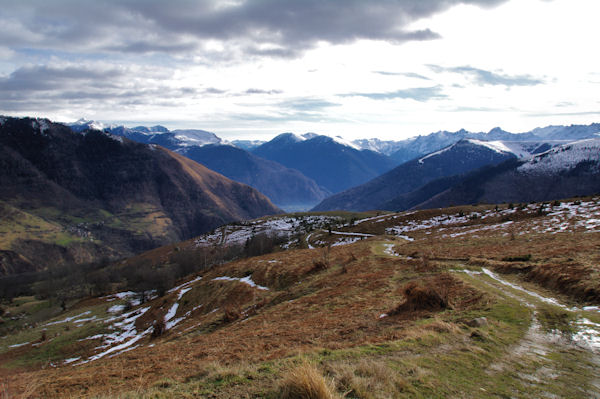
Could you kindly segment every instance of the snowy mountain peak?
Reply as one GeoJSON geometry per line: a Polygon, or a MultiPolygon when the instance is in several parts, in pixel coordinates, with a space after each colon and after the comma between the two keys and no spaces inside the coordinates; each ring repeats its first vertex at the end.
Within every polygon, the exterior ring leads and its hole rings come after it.
{"type": "Polygon", "coordinates": [[[540,174],[553,173],[572,169],[582,162],[593,162],[600,167],[600,138],[594,138],[574,142],[555,147],[543,153],[533,156],[532,159],[520,166],[518,170],[525,173],[536,173],[540,174]]]}
{"type": "Polygon", "coordinates": [[[185,146],[202,146],[210,144],[224,144],[222,139],[215,135],[214,133],[202,130],[194,129],[180,129],[171,131],[174,135],[177,140],[181,141],[181,144],[185,146]]]}
{"type": "Polygon", "coordinates": [[[360,151],[361,149],[360,147],[353,143],[345,139],[340,136],[334,136],[336,137],[331,137],[333,140],[335,142],[354,149],[360,151]]]}
{"type": "Polygon", "coordinates": [[[295,143],[307,140],[308,139],[304,137],[290,132],[285,132],[287,133],[282,133],[278,135],[273,139],[270,141],[275,142],[283,142],[287,141],[295,143]]]}
{"type": "Polygon", "coordinates": [[[69,125],[73,130],[77,132],[81,132],[88,129],[98,130],[102,131],[109,127],[109,126],[101,122],[91,120],[87,120],[84,118],[80,118],[75,122],[69,125]]]}

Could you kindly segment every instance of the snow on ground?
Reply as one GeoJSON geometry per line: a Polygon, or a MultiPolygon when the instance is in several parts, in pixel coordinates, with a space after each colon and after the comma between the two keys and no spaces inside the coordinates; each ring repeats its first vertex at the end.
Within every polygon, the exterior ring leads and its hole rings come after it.
{"type": "Polygon", "coordinates": [[[128,348],[129,348],[152,331],[151,327],[140,333],[137,332],[135,325],[136,320],[148,311],[151,307],[144,307],[144,308],[133,310],[116,317],[112,317],[104,322],[115,322],[107,328],[114,331],[113,333],[99,334],[84,339],[103,339],[103,344],[95,348],[103,351],[75,364],[76,365],[84,364],[93,361],[97,360],[108,355],[114,356],[121,353],[128,348]]]}
{"type": "Polygon", "coordinates": [[[342,235],[352,236],[363,237],[372,237],[375,235],[371,234],[362,233],[350,232],[332,231],[331,230],[331,234],[342,235]]]}
{"type": "Polygon", "coordinates": [[[360,237],[345,237],[331,244],[331,246],[339,246],[348,245],[356,242],[361,240],[363,238],[359,236],[360,237]]]}
{"type": "Polygon", "coordinates": [[[43,326],[47,326],[65,323],[72,321],[78,322],[75,320],[82,316],[84,316],[91,313],[91,311],[87,311],[78,315],[65,318],[65,319],[48,323],[43,326]]]}
{"type": "Polygon", "coordinates": [[[384,253],[385,253],[391,256],[399,256],[393,249],[395,245],[396,244],[390,243],[386,243],[388,244],[384,244],[385,250],[384,248],[384,253]]]}
{"type": "Polygon", "coordinates": [[[433,218],[417,221],[408,221],[403,225],[386,228],[386,234],[391,234],[399,236],[407,232],[429,229],[442,226],[461,224],[467,223],[469,220],[469,216],[457,214],[455,215],[442,215],[431,217],[433,218]]]}
{"type": "Polygon", "coordinates": [[[114,305],[107,309],[108,314],[109,313],[119,313],[125,310],[126,306],[127,305],[114,305]]]}
{"type": "MultiPolygon", "coordinates": [[[[580,317],[571,325],[575,328],[575,332],[571,336],[572,342],[581,347],[583,347],[596,353],[600,353],[600,323],[593,322],[581,315],[582,312],[600,312],[600,308],[594,306],[581,308],[575,307],[569,307],[561,303],[556,299],[543,296],[535,292],[529,290],[519,285],[510,282],[500,277],[495,273],[486,268],[481,268],[482,272],[474,272],[466,269],[462,270],[450,270],[454,272],[464,272],[471,275],[480,274],[484,274],[501,284],[534,298],[540,301],[560,308],[570,312],[580,313],[580,317]]],[[[519,300],[529,307],[535,308],[533,305],[522,297],[505,293],[510,296],[519,300]]]]}
{"type": "MultiPolygon", "coordinates": [[[[183,289],[181,288],[186,288],[190,285],[196,282],[201,280],[203,278],[200,276],[194,279],[181,284],[167,291],[170,293],[183,289]]],[[[190,290],[188,288],[188,290],[184,292],[184,293],[190,290]]],[[[177,298],[180,299],[180,298],[181,297],[177,298]]]]}
{"type": "Polygon", "coordinates": [[[254,287],[261,290],[269,290],[269,288],[267,287],[261,286],[257,284],[252,280],[250,275],[243,278],[231,277],[225,276],[217,277],[212,280],[217,281],[221,280],[226,281],[239,281],[248,285],[252,287],[254,287]]]}
{"type": "Polygon", "coordinates": [[[550,212],[546,218],[537,221],[533,221],[522,228],[519,234],[536,233],[540,233],[553,234],[571,232],[577,230],[582,230],[587,233],[600,231],[600,198],[596,197],[590,201],[584,202],[578,201],[564,202],[557,206],[547,205],[546,210],[550,212]]]}
{"type": "Polygon", "coordinates": [[[25,342],[23,343],[11,345],[7,346],[10,348],[16,348],[24,346],[30,344],[30,342],[25,342]]]}
{"type": "Polygon", "coordinates": [[[208,246],[220,244],[235,244],[242,245],[253,236],[260,234],[267,234],[291,237],[292,235],[297,234],[303,235],[314,229],[320,229],[340,225],[344,218],[318,215],[309,215],[307,216],[284,216],[258,220],[241,224],[232,224],[219,228],[212,233],[201,236],[195,242],[196,246],[208,246]]]}
{"type": "Polygon", "coordinates": [[[385,233],[404,238],[404,233],[422,230],[429,230],[426,234],[434,230],[444,233],[442,237],[458,237],[466,235],[472,235],[476,237],[478,232],[497,230],[501,231],[515,228],[515,234],[541,233],[554,234],[582,230],[586,232],[600,232],[600,196],[588,201],[574,201],[555,203],[548,203],[543,206],[537,203],[527,205],[522,208],[513,207],[512,209],[492,209],[481,212],[474,212],[467,214],[441,215],[422,220],[409,220],[400,225],[387,228],[385,233]],[[521,212],[531,214],[538,213],[542,211],[541,218],[530,218],[523,222],[506,220],[516,213],[521,212]],[[488,218],[496,218],[501,220],[497,223],[486,223],[488,218]]]}

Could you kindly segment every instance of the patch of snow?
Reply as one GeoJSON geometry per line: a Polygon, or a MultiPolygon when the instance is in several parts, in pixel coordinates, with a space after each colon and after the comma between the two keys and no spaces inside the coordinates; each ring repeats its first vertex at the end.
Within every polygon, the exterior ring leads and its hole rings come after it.
{"type": "Polygon", "coordinates": [[[572,340],[577,344],[581,346],[587,347],[595,352],[600,352],[600,323],[595,323],[586,318],[580,318],[575,322],[575,326],[579,329],[576,333],[572,335],[572,340]]]}
{"type": "Polygon", "coordinates": [[[180,300],[185,293],[189,292],[192,288],[191,287],[189,288],[185,288],[181,289],[181,290],[178,294],[177,300],[180,300]]]}
{"type": "MultiPolygon", "coordinates": [[[[103,339],[103,344],[95,349],[108,349],[76,364],[78,365],[94,361],[111,354],[117,354],[124,349],[129,348],[152,331],[152,326],[141,333],[137,333],[135,325],[136,320],[148,311],[151,307],[147,307],[131,311],[120,316],[115,320],[120,320],[109,327],[109,329],[118,330],[113,333],[105,334],[99,334],[85,339],[103,339]]],[[[112,321],[116,318],[112,318],[106,321],[112,321]]]]}
{"type": "Polygon", "coordinates": [[[200,276],[194,279],[181,284],[180,285],[169,290],[168,289],[168,293],[171,293],[177,291],[194,283],[201,280],[203,278],[200,276]]]}
{"type": "Polygon", "coordinates": [[[352,142],[345,139],[340,136],[334,136],[336,137],[331,137],[334,141],[335,142],[359,151],[361,150],[361,148],[352,142]]]}
{"type": "Polygon", "coordinates": [[[90,321],[96,320],[97,318],[97,316],[93,316],[89,318],[87,318],[74,320],[73,322],[76,324],[81,324],[90,321]]]}
{"type": "Polygon", "coordinates": [[[178,303],[174,303],[168,311],[164,318],[165,322],[167,322],[172,319],[175,315],[177,311],[179,305],[178,303]]]}
{"type": "Polygon", "coordinates": [[[124,305],[114,305],[107,309],[108,314],[109,313],[119,313],[125,310],[126,306],[124,305]]]}
{"type": "Polygon", "coordinates": [[[419,159],[418,162],[419,164],[423,164],[425,159],[439,155],[451,149],[454,145],[454,144],[447,147],[429,154],[419,159]]]}
{"type": "Polygon", "coordinates": [[[74,358],[69,358],[64,360],[64,364],[67,364],[72,363],[82,358],[80,357],[76,357],[74,358]]]}
{"type": "Polygon", "coordinates": [[[506,145],[501,141],[484,141],[472,139],[467,139],[467,141],[473,144],[485,147],[494,151],[498,153],[513,153],[513,151],[506,145]]]}
{"type": "Polygon", "coordinates": [[[222,277],[217,277],[212,280],[217,281],[238,281],[246,284],[252,287],[262,290],[269,290],[269,288],[267,287],[261,286],[256,284],[251,278],[251,276],[247,276],[243,278],[230,277],[226,276],[220,276],[222,277]]]}
{"type": "Polygon", "coordinates": [[[330,232],[333,234],[340,235],[344,235],[362,237],[372,237],[375,235],[371,234],[361,233],[350,232],[332,231],[330,232]]]}
{"type": "Polygon", "coordinates": [[[345,237],[333,243],[331,246],[339,246],[348,245],[356,242],[361,240],[363,238],[361,237],[345,237]]]}
{"type": "Polygon", "coordinates": [[[43,326],[46,326],[53,325],[57,324],[66,323],[76,319],[80,317],[91,313],[91,311],[87,311],[75,316],[68,317],[62,320],[48,323],[43,326]]]}
{"type": "Polygon", "coordinates": [[[387,317],[388,317],[388,314],[384,313],[380,315],[379,318],[380,319],[387,317]]]}
{"type": "Polygon", "coordinates": [[[556,299],[552,298],[548,298],[534,292],[528,290],[520,286],[507,281],[501,278],[496,274],[492,272],[486,268],[482,268],[483,273],[502,284],[510,287],[516,290],[526,293],[526,294],[535,298],[543,302],[566,309],[571,310],[563,305],[559,303],[556,299]]]}
{"type": "Polygon", "coordinates": [[[127,299],[133,297],[137,295],[137,293],[130,291],[125,291],[127,292],[122,292],[110,295],[107,297],[107,301],[112,301],[118,299],[127,299]]]}
{"type": "Polygon", "coordinates": [[[11,348],[15,348],[24,346],[30,344],[30,342],[23,342],[25,343],[10,345],[7,347],[11,348]]]}

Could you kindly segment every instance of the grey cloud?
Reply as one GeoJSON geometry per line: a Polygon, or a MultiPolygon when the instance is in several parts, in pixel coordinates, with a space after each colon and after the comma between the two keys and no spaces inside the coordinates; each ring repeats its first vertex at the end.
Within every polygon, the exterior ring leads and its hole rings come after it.
{"type": "Polygon", "coordinates": [[[369,98],[375,100],[405,99],[410,99],[421,102],[425,102],[434,99],[446,98],[447,97],[442,91],[441,86],[435,86],[431,87],[424,87],[404,89],[388,92],[360,93],[359,92],[353,93],[340,94],[340,96],[345,97],[359,96],[369,98]]]}
{"type": "Polygon", "coordinates": [[[468,66],[450,67],[443,67],[435,65],[428,65],[432,70],[439,73],[442,72],[447,72],[456,73],[468,76],[478,85],[503,85],[508,87],[513,86],[533,86],[545,83],[543,79],[534,77],[530,75],[508,75],[497,72],[494,72],[468,66]]]}
{"type": "Polygon", "coordinates": [[[298,98],[296,99],[292,99],[280,102],[276,104],[277,107],[299,111],[318,111],[327,108],[331,107],[340,106],[340,104],[320,99],[308,98],[298,98]]]}
{"type": "Polygon", "coordinates": [[[250,95],[259,94],[266,94],[270,95],[275,94],[280,94],[284,92],[281,90],[266,90],[254,88],[250,88],[245,91],[244,94],[250,95]]]}
{"type": "Polygon", "coordinates": [[[399,72],[379,71],[373,71],[373,73],[385,76],[401,76],[418,79],[427,80],[431,80],[431,79],[423,75],[417,73],[409,72],[399,72]]]}
{"type": "Polygon", "coordinates": [[[376,2],[360,0],[305,0],[301,1],[257,0],[236,2],[230,5],[214,0],[195,1],[177,0],[166,2],[159,0],[108,0],[101,2],[74,0],[36,0],[17,2],[10,0],[0,0],[5,20],[17,21],[12,26],[18,28],[19,34],[15,35],[10,26],[0,24],[0,43],[16,48],[51,48],[55,50],[112,51],[137,54],[158,52],[183,54],[200,51],[201,44],[208,40],[222,41],[228,53],[266,57],[294,57],[322,41],[338,44],[364,39],[382,40],[398,43],[409,41],[435,39],[440,35],[428,29],[414,31],[407,28],[410,23],[443,11],[457,4],[465,3],[488,7],[502,3],[508,0],[388,0],[376,2]]]}
{"type": "MultiPolygon", "coordinates": [[[[10,74],[8,77],[0,78],[0,92],[5,92],[14,90],[23,91],[37,91],[59,89],[67,85],[76,82],[79,84],[83,81],[97,85],[99,81],[110,81],[123,76],[123,71],[116,69],[94,69],[83,67],[73,67],[71,66],[62,68],[40,65],[42,66],[27,66],[19,68],[10,74]]],[[[105,83],[104,87],[111,85],[105,83]]]]}
{"type": "Polygon", "coordinates": [[[66,109],[73,104],[87,103],[94,101],[112,102],[115,107],[136,104],[155,104],[159,101],[175,104],[180,99],[198,96],[204,93],[195,88],[185,87],[175,88],[160,84],[145,85],[145,78],[154,78],[163,74],[144,71],[148,74],[142,77],[139,70],[130,70],[123,68],[83,66],[50,67],[52,66],[35,66],[21,67],[5,77],[0,77],[0,110],[12,111],[19,110],[26,110],[30,111],[66,109]]]}

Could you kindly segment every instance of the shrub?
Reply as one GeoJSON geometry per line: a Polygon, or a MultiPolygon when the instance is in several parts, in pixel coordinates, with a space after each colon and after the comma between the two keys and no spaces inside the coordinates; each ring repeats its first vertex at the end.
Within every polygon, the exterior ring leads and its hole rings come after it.
{"type": "Polygon", "coordinates": [[[401,313],[422,310],[429,310],[434,311],[446,309],[451,307],[448,298],[448,287],[440,280],[436,280],[424,285],[413,281],[406,284],[400,290],[406,299],[403,303],[388,313],[390,316],[401,313]]]}
{"type": "Polygon", "coordinates": [[[502,261],[513,262],[520,262],[518,261],[526,262],[531,260],[532,256],[531,254],[527,254],[525,255],[521,255],[506,257],[502,258],[502,261]]]}
{"type": "Polygon", "coordinates": [[[327,381],[314,365],[304,363],[294,369],[289,371],[284,377],[280,384],[278,398],[285,399],[332,399],[340,397],[335,392],[331,381],[327,381]]]}

